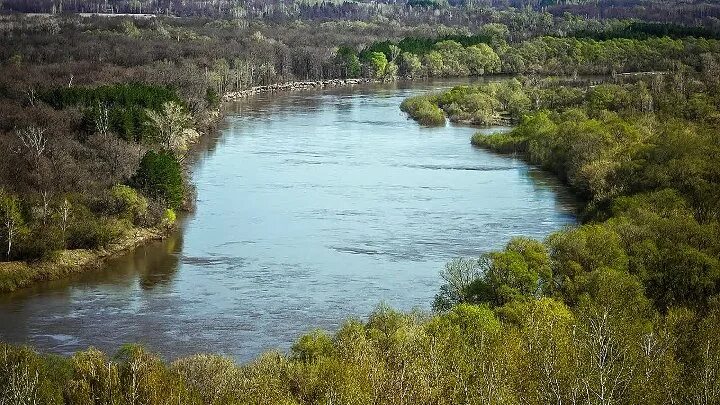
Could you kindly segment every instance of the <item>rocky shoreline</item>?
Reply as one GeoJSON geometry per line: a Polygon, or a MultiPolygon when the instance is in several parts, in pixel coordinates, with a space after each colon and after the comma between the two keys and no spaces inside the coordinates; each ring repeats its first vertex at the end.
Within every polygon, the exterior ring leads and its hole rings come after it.
{"type": "Polygon", "coordinates": [[[307,90],[340,87],[380,82],[378,80],[362,78],[355,79],[331,79],[316,81],[299,81],[273,84],[271,85],[257,86],[244,90],[225,93],[222,98],[222,102],[230,102],[240,100],[256,94],[274,92],[300,90],[307,90]]]}

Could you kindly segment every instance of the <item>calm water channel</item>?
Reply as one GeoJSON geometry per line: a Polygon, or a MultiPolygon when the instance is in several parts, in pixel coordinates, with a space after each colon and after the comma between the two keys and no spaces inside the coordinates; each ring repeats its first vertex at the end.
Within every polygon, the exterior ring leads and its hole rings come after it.
{"type": "Polygon", "coordinates": [[[381,300],[399,309],[429,308],[439,284],[438,272],[446,261],[456,256],[476,256],[485,251],[500,247],[514,235],[544,236],[574,221],[574,201],[556,181],[511,157],[498,156],[472,147],[469,140],[474,128],[449,125],[443,128],[422,128],[404,116],[397,107],[406,96],[451,86],[448,82],[429,84],[385,85],[261,96],[234,105],[221,131],[208,140],[192,174],[197,190],[197,208],[174,237],[148,245],[110,262],[102,270],[0,296],[0,340],[28,344],[49,352],[68,353],[91,345],[113,353],[122,343],[139,342],[170,358],[197,352],[218,352],[245,361],[270,348],[287,349],[301,333],[316,328],[335,329],[345,317],[365,318],[381,300]]]}

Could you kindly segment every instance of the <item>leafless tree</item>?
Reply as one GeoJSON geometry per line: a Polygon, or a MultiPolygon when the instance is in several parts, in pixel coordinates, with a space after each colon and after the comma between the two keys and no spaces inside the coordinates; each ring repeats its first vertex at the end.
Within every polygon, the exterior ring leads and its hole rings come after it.
{"type": "Polygon", "coordinates": [[[27,98],[30,105],[34,107],[36,102],[37,96],[34,88],[31,88],[26,91],[27,98]]]}
{"type": "Polygon", "coordinates": [[[50,201],[50,194],[47,189],[45,189],[41,191],[42,203],[42,215],[43,225],[47,225],[47,218],[50,211],[49,205],[50,201]]]}
{"type": "Polygon", "coordinates": [[[102,103],[98,103],[98,114],[95,120],[96,129],[99,134],[105,135],[108,133],[110,124],[109,121],[109,109],[106,105],[102,103]]]}
{"type": "Polygon", "coordinates": [[[14,238],[20,226],[22,220],[18,206],[18,201],[15,197],[0,190],[0,212],[2,215],[2,225],[3,225],[7,242],[6,258],[9,259],[12,251],[12,246],[14,238]]]}
{"type": "MultiPolygon", "coordinates": [[[[88,143],[95,151],[99,160],[97,163],[103,167],[103,172],[106,172],[108,182],[112,184],[121,183],[134,174],[137,169],[140,159],[144,152],[144,148],[133,142],[128,142],[118,137],[111,133],[94,135],[89,139],[88,143]]],[[[102,178],[98,175],[98,179],[102,178]]]]}
{"type": "Polygon", "coordinates": [[[4,369],[2,374],[9,376],[5,381],[4,387],[0,387],[0,404],[29,405],[35,405],[39,403],[38,399],[39,375],[37,371],[32,372],[26,364],[15,362],[8,358],[8,348],[3,349],[3,359],[2,364],[4,369]]]}
{"type": "Polygon", "coordinates": [[[60,210],[59,210],[61,222],[61,228],[64,236],[65,235],[69,218],[71,207],[71,205],[67,199],[65,198],[60,206],[60,210]]]}
{"type": "Polygon", "coordinates": [[[46,149],[48,139],[46,135],[47,128],[43,128],[35,126],[30,126],[28,127],[17,131],[17,136],[22,146],[31,156],[36,170],[40,167],[40,160],[46,149]]]}

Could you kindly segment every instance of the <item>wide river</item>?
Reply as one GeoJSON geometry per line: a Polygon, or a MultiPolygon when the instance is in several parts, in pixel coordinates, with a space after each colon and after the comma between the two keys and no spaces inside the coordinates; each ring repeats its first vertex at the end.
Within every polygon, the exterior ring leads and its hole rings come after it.
{"type": "Polygon", "coordinates": [[[541,238],[575,221],[575,201],[554,179],[514,158],[495,155],[469,145],[474,128],[450,125],[440,128],[423,128],[405,117],[398,106],[405,97],[451,86],[450,81],[408,85],[374,85],[340,89],[260,95],[234,105],[221,130],[204,144],[192,176],[197,189],[197,208],[176,234],[164,241],[150,244],[111,261],[98,271],[0,296],[0,341],[30,344],[46,352],[69,353],[92,345],[112,353],[123,343],[140,342],[170,359],[195,352],[218,352],[244,362],[273,347],[285,351],[302,333],[317,328],[333,330],[347,317],[365,318],[381,301],[401,310],[429,309],[440,284],[438,273],[450,258],[476,255],[501,247],[513,236],[526,235],[541,238]]]}

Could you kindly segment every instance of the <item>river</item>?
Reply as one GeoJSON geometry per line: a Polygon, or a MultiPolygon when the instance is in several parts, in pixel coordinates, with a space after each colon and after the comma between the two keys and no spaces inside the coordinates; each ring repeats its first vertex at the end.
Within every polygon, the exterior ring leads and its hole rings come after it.
{"type": "Polygon", "coordinates": [[[108,262],[102,269],[0,296],[0,341],[30,344],[40,350],[66,354],[91,346],[113,353],[122,343],[139,342],[170,359],[197,352],[217,352],[245,361],[268,349],[286,350],[301,333],[317,328],[333,330],[347,317],[365,318],[381,301],[401,310],[428,310],[440,284],[438,273],[448,260],[500,248],[513,236],[526,235],[541,238],[575,221],[576,202],[556,180],[514,158],[496,155],[470,146],[470,137],[477,129],[452,125],[439,128],[423,128],[405,117],[398,107],[405,97],[450,86],[449,82],[373,85],[350,88],[259,95],[233,105],[220,131],[206,140],[192,174],[197,190],[197,209],[169,239],[144,246],[108,262]]]}

